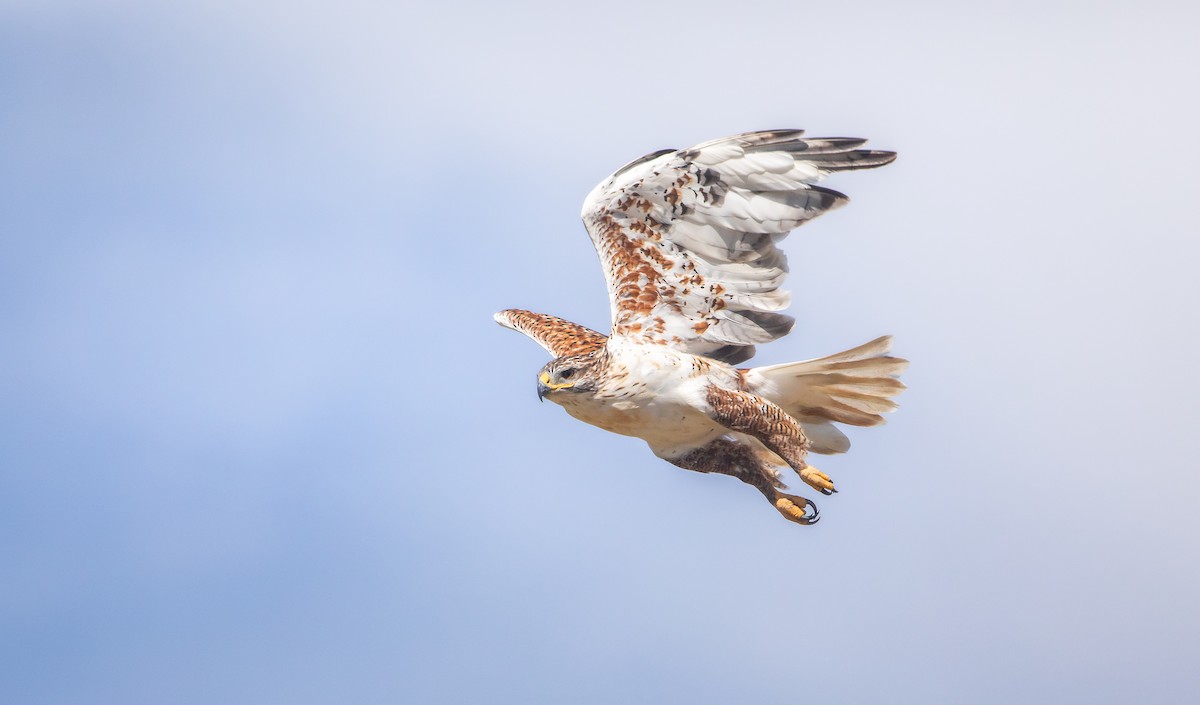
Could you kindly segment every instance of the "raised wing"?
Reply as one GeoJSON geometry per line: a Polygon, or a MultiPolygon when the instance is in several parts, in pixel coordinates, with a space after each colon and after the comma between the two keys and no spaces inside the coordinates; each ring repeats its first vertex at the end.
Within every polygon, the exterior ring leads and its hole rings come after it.
{"type": "Polygon", "coordinates": [[[670,346],[737,364],[754,355],[754,345],[777,339],[789,332],[795,320],[779,312],[790,304],[790,294],[780,289],[787,272],[786,255],[775,246],[790,230],[848,200],[843,194],[813,185],[831,172],[878,167],[895,160],[892,152],[859,149],[867,140],[848,138],[801,139],[801,130],[779,130],[748,133],[708,142],[687,150],[655,152],[628,164],[596,187],[584,202],[582,217],[603,265],[612,311],[612,335],[670,346]]]}
{"type": "Polygon", "coordinates": [[[503,326],[523,333],[537,342],[556,358],[587,353],[602,347],[607,339],[604,335],[585,327],[557,317],[518,309],[510,309],[494,314],[494,319],[503,326]]]}

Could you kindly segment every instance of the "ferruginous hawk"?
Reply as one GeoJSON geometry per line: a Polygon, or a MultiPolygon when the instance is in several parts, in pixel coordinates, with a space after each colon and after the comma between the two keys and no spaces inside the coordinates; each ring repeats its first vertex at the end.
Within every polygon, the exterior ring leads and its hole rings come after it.
{"type": "Polygon", "coordinates": [[[816,522],[820,514],[812,500],[781,492],[780,468],[790,466],[804,482],[825,495],[835,492],[832,479],[806,462],[806,453],[842,453],[851,443],[833,422],[867,427],[881,423],[904,386],[897,378],[908,362],[889,355],[890,337],[882,337],[847,351],[817,359],[765,367],[735,368],[754,355],[755,346],[787,335],[795,320],[781,313],[791,298],[781,287],[787,271],[784,253],[775,246],[789,231],[847,201],[843,194],[814,185],[832,172],[879,167],[893,161],[895,153],[860,148],[866,140],[847,138],[803,138],[800,129],[748,133],[708,142],[689,149],[658,151],[631,162],[598,185],[585,200],[581,215],[603,267],[611,305],[612,329],[609,336],[553,316],[511,308],[495,315],[496,322],[530,336],[556,358],[538,373],[538,395],[560,404],[571,416],[612,432],[644,439],[655,455],[687,470],[731,475],[757,488],[785,518],[804,525],[816,522]]]}

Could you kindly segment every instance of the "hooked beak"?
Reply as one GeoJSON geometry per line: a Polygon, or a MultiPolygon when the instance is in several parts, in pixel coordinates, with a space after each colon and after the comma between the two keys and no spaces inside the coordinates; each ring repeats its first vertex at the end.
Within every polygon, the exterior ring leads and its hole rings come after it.
{"type": "Polygon", "coordinates": [[[551,378],[547,372],[544,371],[539,374],[538,383],[538,395],[539,401],[542,401],[550,392],[573,386],[573,383],[567,383],[555,384],[551,382],[551,378]]]}

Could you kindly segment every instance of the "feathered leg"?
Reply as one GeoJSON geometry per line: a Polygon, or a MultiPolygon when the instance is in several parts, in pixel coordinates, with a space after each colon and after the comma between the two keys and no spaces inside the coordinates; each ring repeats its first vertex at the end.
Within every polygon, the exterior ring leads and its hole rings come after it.
{"type": "Polygon", "coordinates": [[[666,459],[674,465],[687,469],[705,473],[718,473],[732,476],[757,488],[782,515],[791,521],[810,526],[819,520],[819,510],[813,502],[805,498],[780,492],[781,485],[773,469],[760,459],[754,449],[744,443],[728,439],[718,439],[683,455],[666,459]]]}
{"type": "Polygon", "coordinates": [[[711,418],[728,429],[752,436],[757,439],[791,466],[807,484],[827,495],[836,491],[832,481],[826,474],[807,464],[804,458],[810,445],[800,424],[773,402],[749,392],[728,390],[710,386],[707,391],[708,412],[711,418]]]}

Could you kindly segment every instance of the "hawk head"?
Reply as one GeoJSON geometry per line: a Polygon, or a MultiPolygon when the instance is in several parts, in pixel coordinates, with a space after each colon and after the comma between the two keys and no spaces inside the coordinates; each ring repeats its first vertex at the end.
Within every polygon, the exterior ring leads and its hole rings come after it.
{"type": "Polygon", "coordinates": [[[594,353],[583,354],[558,358],[546,364],[538,374],[538,393],[539,401],[550,395],[553,401],[554,395],[563,394],[595,392],[600,372],[599,360],[594,353]]]}

